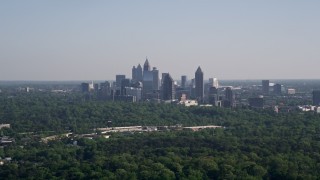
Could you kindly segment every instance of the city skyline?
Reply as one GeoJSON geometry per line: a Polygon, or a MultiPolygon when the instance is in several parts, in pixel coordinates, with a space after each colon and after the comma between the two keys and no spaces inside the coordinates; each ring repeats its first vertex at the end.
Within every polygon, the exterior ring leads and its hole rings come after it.
{"type": "Polygon", "coordinates": [[[317,49],[320,45],[319,24],[315,23],[320,17],[318,9],[320,2],[312,0],[308,1],[293,1],[285,0],[280,2],[274,0],[266,2],[246,1],[239,2],[235,1],[222,2],[216,1],[165,1],[159,2],[151,1],[124,1],[120,2],[98,1],[93,2],[79,1],[68,1],[64,2],[31,0],[26,2],[22,1],[8,1],[0,2],[0,21],[2,25],[0,31],[0,80],[33,80],[37,81],[82,80],[114,80],[117,74],[121,74],[131,77],[132,66],[142,65],[147,55],[151,68],[156,66],[160,73],[169,72],[172,78],[176,80],[185,74],[190,80],[194,75],[194,71],[199,65],[205,74],[204,80],[214,77],[227,80],[232,79],[319,79],[320,53],[317,49]]]}

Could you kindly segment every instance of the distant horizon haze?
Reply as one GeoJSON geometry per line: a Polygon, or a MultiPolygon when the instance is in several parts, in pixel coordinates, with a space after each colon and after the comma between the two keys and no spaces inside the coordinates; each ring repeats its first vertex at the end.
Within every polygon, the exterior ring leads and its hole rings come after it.
{"type": "Polygon", "coordinates": [[[263,1],[245,0],[240,2],[235,0],[227,1],[204,0],[200,1],[181,0],[171,1],[150,1],[146,0],[130,1],[105,1],[101,0],[93,1],[76,0],[62,1],[43,1],[37,0],[23,1],[14,0],[0,2],[0,81],[69,81],[113,80],[117,74],[124,74],[130,79],[132,66],[143,65],[147,56],[152,67],[157,67],[160,73],[170,73],[173,79],[178,80],[185,74],[189,80],[194,78],[196,69],[200,66],[206,80],[215,77],[221,80],[298,79],[320,79],[320,34],[319,12],[320,1],[312,0],[305,1],[291,0],[276,1],[278,0],[263,1]]]}

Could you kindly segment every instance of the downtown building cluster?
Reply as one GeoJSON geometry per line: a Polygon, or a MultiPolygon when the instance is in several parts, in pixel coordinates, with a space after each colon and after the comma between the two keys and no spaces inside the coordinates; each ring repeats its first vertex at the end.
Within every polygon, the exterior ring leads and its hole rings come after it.
{"type": "MultiPolygon", "coordinates": [[[[204,80],[204,73],[200,66],[195,70],[194,78],[193,76],[189,81],[186,75],[182,75],[180,81],[175,81],[169,73],[159,73],[159,70],[155,67],[151,67],[149,60],[147,58],[143,65],[133,66],[131,78],[126,77],[126,75],[117,74],[114,81],[106,81],[99,84],[89,83],[82,83],[81,87],[82,92],[86,94],[88,98],[95,98],[100,100],[130,102],[147,102],[183,104],[187,106],[194,105],[204,105],[224,107],[249,106],[255,108],[270,108],[279,109],[277,102],[281,99],[299,98],[299,92],[296,96],[296,90],[293,88],[288,88],[279,83],[273,83],[268,80],[262,80],[261,85],[246,87],[220,86],[217,78],[209,78],[208,80],[204,80]]],[[[320,91],[315,89],[312,93],[312,106],[316,107],[320,106],[320,91]]],[[[281,105],[281,109],[289,109],[281,105]]],[[[301,107],[305,109],[305,106],[301,107]]]]}
{"type": "Polygon", "coordinates": [[[90,94],[95,92],[98,98],[103,100],[133,102],[140,102],[144,101],[151,102],[180,103],[188,105],[205,104],[217,105],[218,106],[222,105],[233,106],[234,100],[234,96],[230,87],[226,88],[226,94],[224,99],[219,98],[218,91],[219,84],[217,78],[210,78],[205,84],[204,78],[204,74],[200,66],[196,69],[194,78],[189,81],[186,75],[182,75],[179,82],[175,81],[169,73],[162,73],[160,76],[159,70],[155,67],[151,67],[149,60],[147,58],[143,65],[138,64],[137,66],[133,66],[131,79],[126,77],[126,75],[117,75],[114,82],[107,81],[99,84],[89,83],[82,83],[81,86],[82,92],[90,94]]]}

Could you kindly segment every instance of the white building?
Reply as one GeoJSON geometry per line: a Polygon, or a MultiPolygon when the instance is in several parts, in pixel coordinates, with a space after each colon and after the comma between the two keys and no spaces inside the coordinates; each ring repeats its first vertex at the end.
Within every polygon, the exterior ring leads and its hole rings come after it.
{"type": "Polygon", "coordinates": [[[287,93],[290,95],[294,95],[296,92],[296,90],[294,89],[287,89],[287,93]]]}
{"type": "Polygon", "coordinates": [[[219,83],[217,78],[213,78],[213,87],[219,88],[219,83]]]}
{"type": "Polygon", "coordinates": [[[0,124],[0,129],[5,128],[10,128],[10,124],[0,124]]]}
{"type": "Polygon", "coordinates": [[[125,86],[126,94],[126,95],[133,96],[137,97],[136,98],[136,101],[140,101],[141,99],[142,93],[142,89],[140,88],[126,87],[125,86]]]}

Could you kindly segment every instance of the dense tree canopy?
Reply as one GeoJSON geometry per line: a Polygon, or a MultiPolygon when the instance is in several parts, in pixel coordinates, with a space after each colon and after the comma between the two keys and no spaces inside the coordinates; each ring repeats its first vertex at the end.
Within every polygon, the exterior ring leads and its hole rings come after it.
{"type": "Polygon", "coordinates": [[[0,149],[0,157],[12,157],[12,161],[0,167],[0,177],[8,179],[22,178],[47,179],[151,179],[296,179],[317,179],[320,175],[320,116],[312,113],[276,113],[266,110],[253,110],[244,108],[236,109],[226,109],[211,107],[187,107],[172,105],[145,103],[138,104],[101,102],[97,101],[85,101],[77,95],[31,93],[13,96],[0,96],[0,123],[8,123],[12,124],[12,129],[1,129],[2,134],[16,137],[16,143],[0,149]],[[24,141],[29,136],[24,132],[36,132],[45,134],[47,132],[61,133],[70,130],[77,133],[92,131],[94,127],[105,127],[110,119],[114,126],[141,125],[169,125],[182,124],[186,126],[193,125],[223,125],[225,129],[205,130],[197,132],[185,131],[157,132],[130,134],[112,134],[110,139],[63,139],[59,141],[50,141],[47,145],[36,140],[24,141]],[[77,145],[72,144],[77,140],[77,145]]]}

